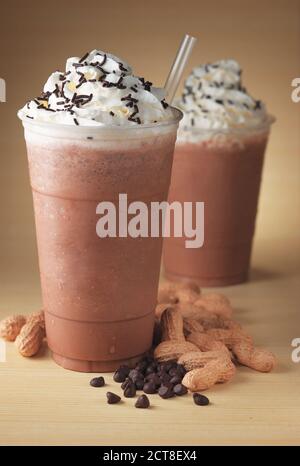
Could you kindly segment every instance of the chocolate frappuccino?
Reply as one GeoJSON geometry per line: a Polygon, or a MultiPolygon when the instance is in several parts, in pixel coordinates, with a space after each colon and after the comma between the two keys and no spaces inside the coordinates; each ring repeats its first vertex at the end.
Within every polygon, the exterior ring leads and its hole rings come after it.
{"type": "Polygon", "coordinates": [[[34,205],[43,302],[48,343],[56,362],[68,369],[93,372],[114,370],[122,364],[134,362],[151,347],[161,257],[162,239],[147,237],[99,237],[95,229],[98,220],[97,205],[104,200],[117,206],[120,192],[128,195],[128,202],[141,201],[148,205],[151,201],[163,201],[167,200],[177,127],[181,114],[163,101],[163,92],[144,79],[134,76],[128,64],[112,55],[96,49],[80,58],[74,57],[67,60],[66,71],[53,73],[46,82],[42,95],[26,104],[19,114],[24,124],[34,205]]]}
{"type": "Polygon", "coordinates": [[[185,238],[166,238],[164,242],[164,267],[166,277],[170,279],[197,280],[202,286],[219,286],[235,284],[247,280],[253,239],[264,156],[269,134],[270,126],[273,121],[262,102],[251,97],[243,86],[241,80],[241,68],[235,60],[222,60],[217,62],[195,68],[186,81],[182,95],[175,104],[185,113],[179,131],[176,145],[169,198],[169,202],[178,201],[182,203],[187,201],[204,202],[204,244],[200,249],[185,248],[185,238]]]}

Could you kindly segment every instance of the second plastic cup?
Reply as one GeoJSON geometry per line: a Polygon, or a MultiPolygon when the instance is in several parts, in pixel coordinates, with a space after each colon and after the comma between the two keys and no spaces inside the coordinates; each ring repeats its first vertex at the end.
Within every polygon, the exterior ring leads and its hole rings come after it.
{"type": "Polygon", "coordinates": [[[268,140],[271,118],[270,123],[252,130],[228,130],[222,131],[191,129],[185,141],[178,141],[176,145],[169,198],[169,202],[204,201],[204,245],[197,249],[186,249],[185,244],[186,238],[166,238],[164,242],[164,266],[166,278],[173,280],[196,280],[201,286],[221,286],[237,284],[246,281],[248,277],[252,243],[253,239],[265,149],[268,140]]]}
{"type": "Polygon", "coordinates": [[[102,201],[112,202],[118,210],[118,194],[127,194],[128,202],[141,201],[149,205],[151,201],[167,200],[177,127],[181,115],[178,111],[173,121],[135,127],[78,127],[23,121],[27,147],[34,206],[43,301],[46,323],[47,340],[56,362],[66,368],[85,372],[112,371],[121,364],[133,362],[151,347],[161,256],[162,238],[98,237],[96,233],[96,224],[99,217],[96,212],[97,204],[102,201]]]}

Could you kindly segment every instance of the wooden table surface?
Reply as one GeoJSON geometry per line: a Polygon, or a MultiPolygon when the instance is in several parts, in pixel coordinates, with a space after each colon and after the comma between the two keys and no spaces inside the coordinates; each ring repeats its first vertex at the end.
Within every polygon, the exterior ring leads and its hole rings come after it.
{"type": "MultiPolygon", "coordinates": [[[[151,445],[254,444],[300,444],[300,365],[291,361],[291,339],[300,337],[299,314],[299,272],[296,259],[299,255],[299,241],[291,238],[288,244],[290,252],[294,247],[295,254],[285,254],[286,239],[279,237],[256,243],[252,279],[248,284],[227,288],[226,292],[234,304],[236,317],[255,338],[257,344],[266,345],[277,354],[279,361],[277,369],[271,374],[257,373],[247,368],[240,368],[232,383],[217,386],[207,392],[212,404],[207,407],[194,406],[191,396],[163,401],[156,395],[151,396],[152,407],[148,411],[134,409],[134,400],[128,398],[120,405],[106,405],[106,389],[120,393],[119,385],[112,382],[111,375],[106,375],[107,387],[96,389],[89,386],[90,374],[78,373],[65,370],[54,364],[46,347],[38,357],[27,359],[18,355],[13,344],[7,344],[7,363],[0,363],[0,444],[98,445],[133,444],[151,445]]],[[[39,305],[38,279],[35,275],[24,280],[25,272],[21,266],[20,275],[16,274],[13,281],[8,268],[1,278],[4,291],[0,298],[7,306],[2,305],[1,316],[16,310],[28,312],[39,305]]]]}

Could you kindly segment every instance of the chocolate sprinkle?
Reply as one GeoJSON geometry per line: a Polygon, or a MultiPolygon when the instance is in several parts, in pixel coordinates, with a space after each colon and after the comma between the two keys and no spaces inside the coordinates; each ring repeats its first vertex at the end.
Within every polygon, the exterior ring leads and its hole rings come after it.
{"type": "Polygon", "coordinates": [[[129,69],[125,68],[121,62],[117,63],[119,64],[119,68],[122,72],[123,71],[127,72],[128,70],[129,69]]]}
{"type": "MultiPolygon", "coordinates": [[[[98,66],[101,67],[106,63],[107,59],[107,55],[105,54],[104,53],[103,58],[101,63],[98,62],[98,66]]],[[[100,56],[102,55],[98,53],[95,55],[100,56]]]]}
{"type": "Polygon", "coordinates": [[[89,52],[88,52],[79,60],[79,64],[80,63],[84,62],[89,55],[89,52]]]}
{"type": "MultiPolygon", "coordinates": [[[[93,100],[93,94],[79,94],[76,92],[84,83],[100,81],[104,87],[109,88],[113,87],[122,90],[131,90],[128,94],[123,97],[119,97],[121,101],[126,102],[125,106],[133,110],[128,114],[127,119],[137,124],[143,124],[139,115],[138,98],[133,97],[134,94],[138,94],[141,87],[146,91],[151,92],[152,82],[146,80],[142,77],[137,78],[141,84],[133,84],[127,87],[124,83],[124,79],[130,70],[122,62],[118,62],[119,70],[106,71],[103,68],[108,59],[107,54],[96,52],[94,61],[87,60],[91,53],[87,52],[78,61],[71,64],[73,69],[63,73],[58,71],[57,79],[57,83],[54,84],[55,88],[51,91],[43,92],[40,97],[34,99],[37,108],[52,112],[66,112],[73,116],[74,125],[80,125],[73,108],[80,108],[93,100]],[[98,70],[102,72],[100,78],[86,79],[84,73],[79,69],[88,65],[93,66],[98,70]],[[65,92],[65,86],[71,83],[75,91],[70,98],[66,97],[65,92]],[[55,109],[46,104],[52,94],[55,94],[55,109]],[[108,75],[112,73],[118,74],[118,82],[113,82],[109,81],[108,75]],[[74,83],[68,76],[72,73],[76,73],[78,76],[74,83]]],[[[168,108],[168,104],[164,99],[160,102],[164,109],[168,108]]],[[[111,116],[116,116],[115,112],[107,110],[111,116]]],[[[28,111],[32,110],[28,101],[27,105],[28,111]]],[[[28,114],[28,118],[34,119],[28,114]]],[[[191,87],[188,91],[192,93],[191,87]]],[[[154,124],[158,121],[154,119],[154,124]]]]}
{"type": "Polygon", "coordinates": [[[161,103],[164,109],[168,108],[169,106],[167,102],[163,99],[162,101],[161,99],[161,103]]]}
{"type": "Polygon", "coordinates": [[[254,107],[255,110],[260,109],[261,109],[261,101],[260,100],[256,100],[255,105],[255,109],[254,107]]]}

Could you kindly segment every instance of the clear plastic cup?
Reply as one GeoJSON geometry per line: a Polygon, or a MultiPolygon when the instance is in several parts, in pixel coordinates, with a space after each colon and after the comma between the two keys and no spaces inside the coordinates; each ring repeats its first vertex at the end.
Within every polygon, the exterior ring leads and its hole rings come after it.
{"type": "Polygon", "coordinates": [[[204,202],[204,243],[201,248],[189,249],[185,247],[185,238],[166,238],[164,242],[164,267],[166,278],[173,280],[196,280],[201,286],[224,286],[245,282],[248,277],[252,244],[253,240],[264,157],[270,130],[270,125],[275,120],[271,117],[264,125],[250,129],[208,130],[192,128],[178,133],[180,137],[176,144],[169,198],[169,202],[180,201],[204,202]]]}
{"type": "Polygon", "coordinates": [[[119,193],[127,194],[129,203],[136,200],[148,204],[152,201],[167,200],[177,127],[182,114],[175,110],[174,120],[157,124],[126,127],[107,126],[91,127],[52,124],[23,119],[33,197],[43,302],[46,324],[47,340],[55,361],[62,366],[69,369],[88,372],[111,371],[121,364],[134,362],[151,347],[161,256],[162,238],[98,237],[96,233],[97,214],[96,207],[100,201],[111,201],[118,207],[119,193]]]}

